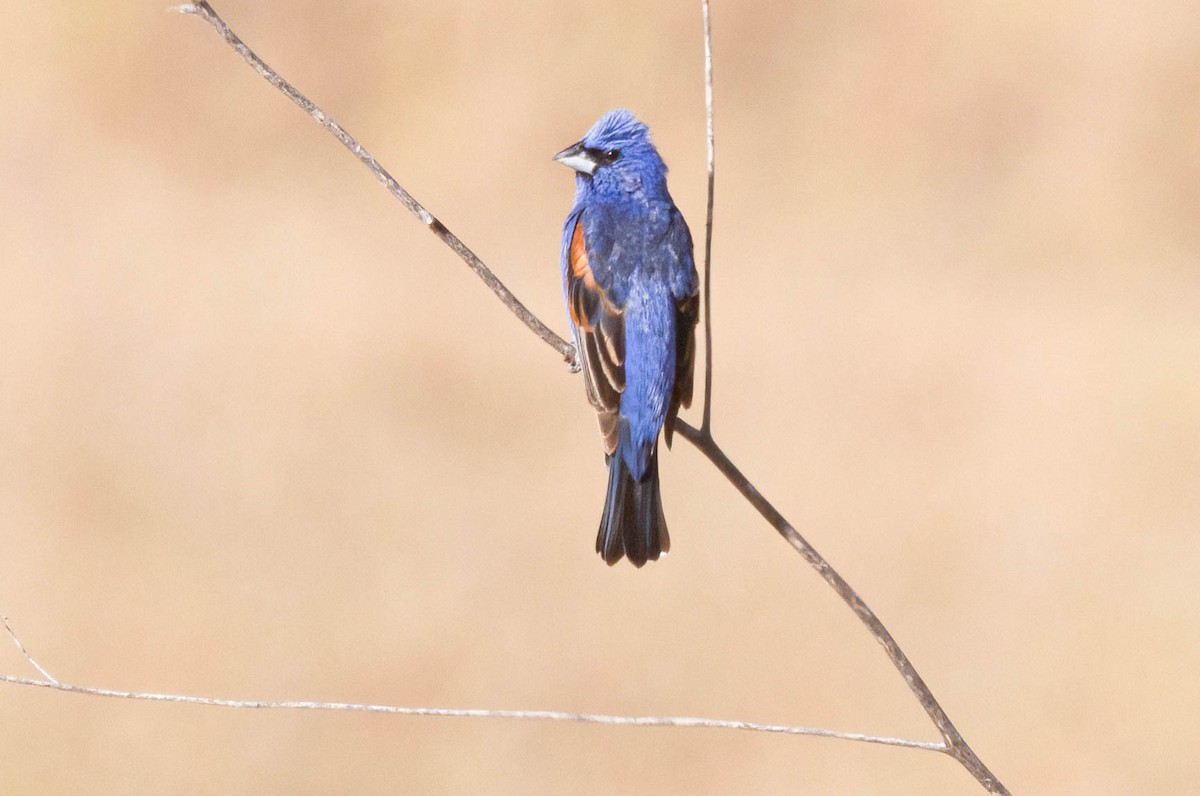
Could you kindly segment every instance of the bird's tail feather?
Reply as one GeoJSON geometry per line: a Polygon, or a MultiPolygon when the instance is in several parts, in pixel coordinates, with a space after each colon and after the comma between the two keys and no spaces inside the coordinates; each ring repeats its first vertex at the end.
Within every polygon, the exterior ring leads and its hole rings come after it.
{"type": "Polygon", "coordinates": [[[656,560],[670,549],[670,540],[662,506],[657,457],[657,445],[650,453],[646,468],[640,480],[634,479],[619,449],[609,459],[609,478],[605,505],[597,537],[596,550],[610,566],[623,557],[627,557],[637,567],[641,567],[649,560],[656,560]]]}

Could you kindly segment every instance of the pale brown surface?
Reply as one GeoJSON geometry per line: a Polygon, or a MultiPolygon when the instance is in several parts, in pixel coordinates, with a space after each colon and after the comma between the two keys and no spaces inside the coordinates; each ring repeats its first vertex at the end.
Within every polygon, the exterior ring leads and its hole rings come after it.
{"type": "MultiPolygon", "coordinates": [[[[244,66],[201,21],[164,13],[162,2],[5,4],[0,18],[0,605],[52,674],[82,684],[236,697],[708,715],[934,738],[934,732],[879,649],[832,593],[685,443],[662,460],[673,553],[641,570],[605,567],[591,551],[605,483],[599,441],[581,384],[327,135],[244,66]]],[[[715,431],[730,454],[880,613],[980,756],[1015,793],[1177,793],[1194,789],[1200,763],[1200,47],[1194,3],[1013,5],[996,10],[930,5],[773,3],[715,6],[718,120],[715,431]]],[[[548,158],[612,105],[628,105],[650,123],[672,171],[672,191],[698,234],[703,219],[704,137],[699,8],[692,4],[228,3],[216,7],[255,49],[353,132],[550,324],[565,330],[557,260],[572,178],[548,158]]],[[[310,713],[263,713],[100,700],[0,686],[0,779],[6,792],[647,792],[982,793],[947,757],[807,738],[310,713]]],[[[33,673],[5,641],[0,672],[33,673]]]]}

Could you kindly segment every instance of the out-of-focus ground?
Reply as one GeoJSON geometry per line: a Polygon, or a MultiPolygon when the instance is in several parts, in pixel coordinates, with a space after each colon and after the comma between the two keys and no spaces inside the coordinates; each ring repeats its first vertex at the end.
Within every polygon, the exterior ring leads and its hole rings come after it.
{"type": "MultiPolygon", "coordinates": [[[[830,591],[686,443],[663,457],[673,553],[643,570],[605,567],[591,551],[606,475],[583,385],[326,134],[248,69],[202,22],[140,2],[6,4],[0,25],[0,606],[51,673],[73,683],[231,697],[716,716],[933,738],[933,730],[875,643],[830,591]]],[[[981,757],[1018,794],[1186,793],[1200,777],[1200,35],[1195,5],[716,2],[718,173],[715,252],[716,432],[730,454],[880,613],[981,757]]],[[[549,159],[610,106],[630,106],[654,127],[679,204],[702,236],[704,175],[702,49],[698,3],[225,2],[217,7],[258,52],[344,124],[554,328],[565,330],[556,257],[573,179],[549,159]]],[[[646,792],[981,793],[953,761],[934,754],[796,737],[345,714],[237,711],[105,700],[0,685],[0,781],[9,793],[646,792]]],[[[33,673],[0,638],[0,672],[33,673]]]]}

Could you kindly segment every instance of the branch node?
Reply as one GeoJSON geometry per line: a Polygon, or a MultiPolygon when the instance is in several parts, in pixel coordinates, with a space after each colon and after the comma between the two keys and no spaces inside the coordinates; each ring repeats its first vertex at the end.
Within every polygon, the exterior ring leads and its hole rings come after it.
{"type": "Polygon", "coordinates": [[[19,639],[12,628],[6,615],[0,613],[0,619],[6,632],[20,651],[27,661],[53,685],[60,685],[59,681],[55,678],[33,658],[19,639]]]}

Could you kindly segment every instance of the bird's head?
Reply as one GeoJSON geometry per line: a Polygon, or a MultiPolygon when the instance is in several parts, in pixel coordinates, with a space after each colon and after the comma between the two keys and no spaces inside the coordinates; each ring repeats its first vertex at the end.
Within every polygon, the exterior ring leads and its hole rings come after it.
{"type": "Polygon", "coordinates": [[[581,183],[592,183],[594,188],[605,192],[616,191],[654,195],[666,192],[666,167],[651,140],[648,127],[626,109],[611,110],[601,117],[581,140],[555,155],[555,160],[575,170],[581,183]]]}

